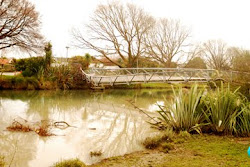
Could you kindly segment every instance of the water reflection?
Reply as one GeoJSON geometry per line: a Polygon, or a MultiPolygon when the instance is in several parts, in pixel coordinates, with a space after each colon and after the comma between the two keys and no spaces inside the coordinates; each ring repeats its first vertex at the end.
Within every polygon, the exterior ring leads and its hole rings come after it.
{"type": "Polygon", "coordinates": [[[31,160],[36,158],[36,152],[39,139],[36,135],[25,133],[26,134],[18,133],[7,133],[5,132],[0,134],[0,147],[1,149],[0,154],[4,156],[6,161],[6,166],[19,167],[25,167],[29,166],[28,163],[31,160]]]}
{"type": "Polygon", "coordinates": [[[1,149],[0,154],[6,155],[8,162],[12,162],[12,166],[26,167],[31,166],[44,167],[49,166],[55,162],[64,159],[77,157],[87,164],[91,164],[96,162],[103,158],[119,155],[143,149],[140,143],[145,137],[158,133],[148,127],[150,126],[144,121],[148,118],[136,110],[126,101],[133,99],[136,103],[136,105],[147,110],[156,110],[154,104],[161,101],[164,94],[166,96],[169,92],[161,90],[143,90],[139,91],[129,90],[111,90],[103,92],[79,91],[0,91],[0,143],[1,149]],[[45,137],[39,137],[34,133],[16,133],[4,131],[5,129],[12,121],[15,117],[21,117],[31,122],[35,122],[48,119],[58,121],[65,121],[77,128],[68,128],[64,130],[55,129],[56,136],[44,138],[45,137]],[[103,155],[100,157],[90,157],[90,151],[102,151],[103,155]]]}

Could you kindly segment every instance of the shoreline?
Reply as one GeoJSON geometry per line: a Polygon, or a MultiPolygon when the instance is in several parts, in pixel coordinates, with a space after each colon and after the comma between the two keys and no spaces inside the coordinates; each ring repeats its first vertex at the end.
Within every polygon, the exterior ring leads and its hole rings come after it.
{"type": "Polygon", "coordinates": [[[138,151],[127,154],[121,156],[117,156],[104,159],[97,163],[96,164],[88,165],[88,167],[107,167],[111,166],[120,167],[126,166],[129,167],[136,166],[140,167],[149,166],[153,167],[176,166],[182,166],[186,167],[191,166],[234,166],[240,164],[243,166],[250,166],[250,160],[247,154],[247,149],[250,142],[250,137],[246,137],[242,138],[227,136],[219,136],[213,135],[206,134],[202,135],[193,135],[188,140],[187,137],[184,141],[175,143],[175,148],[167,153],[165,153],[157,149],[155,150],[150,150],[138,151]]]}

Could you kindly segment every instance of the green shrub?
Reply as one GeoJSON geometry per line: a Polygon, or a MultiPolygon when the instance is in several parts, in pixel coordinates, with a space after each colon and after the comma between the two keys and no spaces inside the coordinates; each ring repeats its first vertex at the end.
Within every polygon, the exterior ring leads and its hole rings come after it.
{"type": "Polygon", "coordinates": [[[16,76],[15,79],[15,84],[22,84],[26,82],[24,81],[26,81],[24,77],[20,76],[16,76]]]}
{"type": "Polygon", "coordinates": [[[16,76],[14,77],[13,77],[12,81],[12,85],[13,85],[15,89],[26,89],[27,88],[27,84],[26,79],[22,76],[16,76]]]}
{"type": "Polygon", "coordinates": [[[64,160],[60,162],[55,163],[52,167],[86,167],[86,165],[78,159],[72,159],[68,160],[64,160]]]}
{"type": "Polygon", "coordinates": [[[149,137],[144,140],[142,144],[143,144],[146,149],[155,149],[160,146],[160,145],[162,141],[162,140],[161,136],[157,136],[153,137],[149,137]]]}
{"type": "Polygon", "coordinates": [[[22,75],[26,77],[37,76],[37,74],[41,68],[44,68],[45,61],[43,57],[30,57],[32,58],[28,58],[16,60],[15,65],[16,70],[18,71],[22,71],[22,75]]]}
{"type": "Polygon", "coordinates": [[[174,149],[175,147],[173,143],[171,143],[165,142],[161,144],[161,151],[165,152],[166,153],[170,152],[169,151],[174,149]]]}
{"type": "Polygon", "coordinates": [[[171,128],[167,128],[162,132],[163,134],[161,137],[162,141],[168,142],[166,141],[171,142],[172,142],[173,139],[175,134],[174,133],[172,129],[171,128]]]}
{"type": "Polygon", "coordinates": [[[33,77],[26,77],[26,80],[29,85],[31,85],[36,89],[40,88],[39,87],[39,82],[37,78],[33,77]]]}
{"type": "Polygon", "coordinates": [[[187,139],[191,138],[191,134],[186,131],[180,131],[178,135],[179,138],[187,139]]]}
{"type": "Polygon", "coordinates": [[[250,103],[247,103],[243,105],[242,109],[242,113],[238,116],[237,121],[237,129],[236,134],[242,136],[248,136],[249,138],[250,134],[250,103]]]}
{"type": "Polygon", "coordinates": [[[241,111],[241,107],[242,103],[241,97],[239,95],[236,90],[233,92],[231,91],[229,86],[225,89],[223,83],[220,88],[218,88],[214,91],[209,92],[206,97],[206,105],[207,109],[204,113],[205,117],[206,115],[206,120],[211,124],[209,125],[213,132],[218,133],[232,134],[232,133],[237,131],[236,126],[236,119],[239,115],[241,111]]]}
{"type": "Polygon", "coordinates": [[[49,78],[48,79],[53,81],[53,80],[57,82],[58,87],[62,89],[66,89],[70,88],[73,83],[73,78],[70,67],[68,66],[63,65],[61,66],[50,68],[50,69],[48,73],[49,78]]]}
{"type": "Polygon", "coordinates": [[[167,128],[161,135],[158,135],[154,137],[149,137],[144,140],[142,144],[143,144],[145,148],[150,149],[155,149],[161,145],[161,143],[166,142],[164,143],[168,142],[172,142],[174,140],[172,140],[174,137],[174,131],[173,133],[172,129],[167,128]]]}
{"type": "Polygon", "coordinates": [[[79,71],[79,68],[82,68],[84,70],[88,69],[89,66],[91,61],[91,54],[90,56],[87,52],[87,54],[84,55],[86,56],[75,56],[71,58],[70,59],[69,61],[71,68],[77,68],[79,71]]]}
{"type": "Polygon", "coordinates": [[[187,91],[180,87],[177,91],[173,89],[174,99],[170,102],[166,102],[167,105],[162,107],[160,106],[161,110],[157,112],[160,114],[159,120],[165,124],[166,126],[170,126],[171,127],[176,131],[186,131],[190,132],[195,130],[196,131],[200,133],[201,132],[201,128],[200,128],[203,124],[204,117],[203,114],[202,109],[203,111],[204,105],[203,100],[202,100],[204,92],[204,88],[199,90],[197,85],[193,85],[191,89],[187,91]]]}

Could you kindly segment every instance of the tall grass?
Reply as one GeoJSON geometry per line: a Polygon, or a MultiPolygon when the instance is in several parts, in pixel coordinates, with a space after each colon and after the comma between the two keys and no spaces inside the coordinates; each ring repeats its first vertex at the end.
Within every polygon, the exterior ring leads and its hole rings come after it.
{"type": "Polygon", "coordinates": [[[249,102],[245,104],[242,107],[242,111],[240,115],[238,116],[237,121],[237,129],[236,134],[242,136],[249,136],[250,138],[250,104],[249,102]]]}
{"type": "Polygon", "coordinates": [[[179,87],[178,91],[173,89],[174,99],[164,107],[159,107],[162,109],[161,110],[157,112],[161,115],[160,120],[165,122],[175,130],[178,131],[186,131],[190,132],[194,130],[198,132],[200,132],[200,128],[203,124],[204,117],[201,111],[204,105],[202,100],[204,93],[204,88],[199,90],[197,85],[191,87],[191,89],[187,92],[184,91],[182,87],[179,87]]]}
{"type": "Polygon", "coordinates": [[[237,131],[236,126],[236,118],[240,115],[241,111],[242,100],[236,89],[234,92],[231,91],[229,85],[226,89],[222,83],[221,87],[216,89],[215,91],[211,91],[207,94],[206,99],[206,110],[204,113],[208,122],[210,123],[210,127],[214,133],[219,133],[232,134],[232,133],[237,131]]]}

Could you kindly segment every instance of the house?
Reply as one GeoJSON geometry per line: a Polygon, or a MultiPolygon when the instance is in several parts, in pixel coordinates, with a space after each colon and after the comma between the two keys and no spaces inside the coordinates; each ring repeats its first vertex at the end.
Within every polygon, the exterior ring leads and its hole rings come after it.
{"type": "Polygon", "coordinates": [[[14,68],[14,65],[12,64],[13,60],[11,57],[10,59],[4,58],[0,58],[0,69],[5,69],[5,71],[7,71],[11,70],[11,72],[14,68]]]}
{"type": "Polygon", "coordinates": [[[0,68],[3,68],[5,66],[3,65],[9,64],[9,60],[5,58],[0,58],[0,68]]]}

